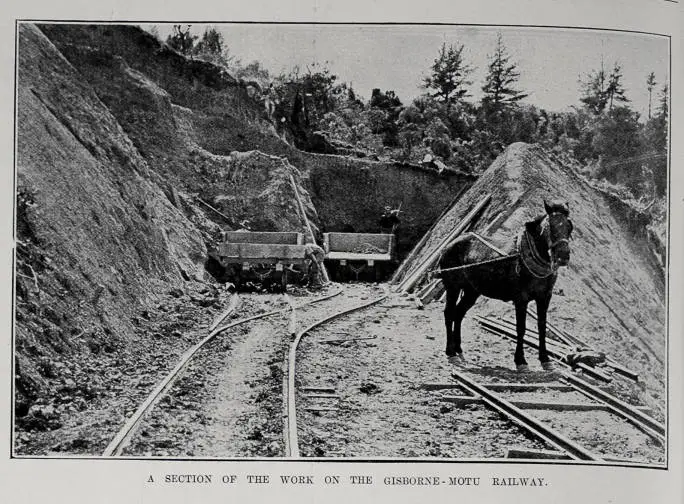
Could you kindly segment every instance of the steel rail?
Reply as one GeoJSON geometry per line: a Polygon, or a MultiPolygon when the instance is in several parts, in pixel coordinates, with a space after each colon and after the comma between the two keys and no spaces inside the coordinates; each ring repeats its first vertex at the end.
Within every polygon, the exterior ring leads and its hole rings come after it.
{"type": "MultiPolygon", "coordinates": [[[[213,330],[204,338],[185,352],[176,365],[158,384],[119,431],[103,451],[102,456],[108,457],[120,455],[145,417],[172,386],[195,354],[204,346],[219,334],[229,329],[251,321],[283,313],[293,309],[289,307],[259,314],[238,320],[213,330]]],[[[302,303],[300,307],[320,302],[336,296],[343,291],[339,289],[334,293],[302,303]]],[[[224,314],[223,318],[228,315],[224,314]]]]}
{"type": "Polygon", "coordinates": [[[590,384],[583,380],[566,372],[562,372],[563,379],[581,393],[608,406],[612,412],[628,421],[644,432],[664,445],[665,441],[666,431],[665,426],[648,415],[634,407],[603,390],[590,384]]]}
{"type": "Polygon", "coordinates": [[[340,311],[317,321],[307,327],[298,333],[291,345],[288,358],[287,383],[287,389],[284,393],[287,406],[285,410],[285,422],[286,426],[285,431],[285,446],[286,456],[292,458],[296,458],[300,457],[297,427],[296,404],[295,376],[296,370],[296,356],[297,348],[302,338],[305,334],[318,327],[344,315],[363,309],[381,302],[389,297],[389,293],[387,293],[376,299],[357,306],[340,311]]]}
{"type": "MultiPolygon", "coordinates": [[[[478,316],[473,317],[479,322],[481,326],[492,333],[507,337],[515,341],[517,338],[516,331],[496,321],[490,320],[484,317],[478,316]]],[[[576,364],[577,368],[581,369],[584,373],[593,378],[608,383],[612,381],[612,378],[599,370],[580,362],[576,364]]],[[[559,347],[555,345],[547,345],[547,351],[548,355],[564,366],[571,369],[572,367],[563,360],[564,355],[555,349],[559,347]]],[[[539,344],[526,334],[523,340],[524,344],[536,349],[539,349],[539,344]]]]}
{"type": "Polygon", "coordinates": [[[557,448],[568,454],[572,458],[576,460],[583,460],[598,461],[602,459],[585,448],[545,425],[545,424],[496,394],[492,391],[470,379],[455,370],[451,375],[468,391],[474,395],[479,395],[484,402],[501,413],[526,430],[541,439],[548,444],[557,448]]]}

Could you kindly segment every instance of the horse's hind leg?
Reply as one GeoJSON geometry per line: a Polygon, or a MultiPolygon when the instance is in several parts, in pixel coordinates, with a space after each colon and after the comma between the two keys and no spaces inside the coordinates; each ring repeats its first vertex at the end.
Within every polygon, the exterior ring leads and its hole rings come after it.
{"type": "MultiPolygon", "coordinates": [[[[447,337],[446,352],[447,356],[455,356],[457,346],[454,337],[454,320],[457,301],[461,291],[461,289],[453,286],[446,286],[446,297],[444,311],[444,317],[447,337]]],[[[460,337],[458,347],[460,348],[460,337]]]]}
{"type": "Polygon", "coordinates": [[[536,303],[537,307],[538,332],[539,336],[539,359],[543,368],[549,370],[554,369],[549,357],[546,344],[547,313],[550,302],[550,297],[546,298],[538,299],[536,303]]]}
{"type": "Polygon", "coordinates": [[[455,344],[455,350],[457,354],[462,354],[461,341],[461,324],[464,317],[467,312],[475,303],[479,296],[480,295],[473,290],[468,288],[463,288],[463,294],[456,306],[454,314],[454,328],[453,332],[455,344]]]}

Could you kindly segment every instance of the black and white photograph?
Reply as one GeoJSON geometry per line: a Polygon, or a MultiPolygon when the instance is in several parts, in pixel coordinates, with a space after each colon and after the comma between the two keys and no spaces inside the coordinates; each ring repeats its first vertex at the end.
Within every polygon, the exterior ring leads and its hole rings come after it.
{"type": "Polygon", "coordinates": [[[12,365],[11,458],[218,461],[492,462],[503,468],[517,463],[668,469],[669,386],[670,128],[671,38],[657,33],[575,27],[470,24],[177,21],[16,21],[15,157],[12,365]]]}

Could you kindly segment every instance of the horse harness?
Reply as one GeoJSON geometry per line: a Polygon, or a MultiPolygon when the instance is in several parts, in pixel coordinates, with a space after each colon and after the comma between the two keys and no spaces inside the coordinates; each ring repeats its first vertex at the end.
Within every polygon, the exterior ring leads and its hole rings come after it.
{"type": "MultiPolygon", "coordinates": [[[[489,248],[502,256],[497,258],[464,265],[441,269],[434,270],[431,274],[435,275],[452,271],[461,271],[484,265],[506,261],[507,260],[519,258],[520,260],[516,265],[516,273],[520,274],[520,264],[521,262],[533,277],[540,278],[547,278],[557,272],[558,266],[553,261],[549,261],[543,258],[535,246],[533,237],[524,226],[522,231],[518,236],[516,240],[516,253],[507,255],[499,249],[475,232],[469,232],[478,240],[489,248]]],[[[549,251],[554,247],[561,243],[569,241],[566,239],[561,239],[551,242],[548,230],[548,216],[542,223],[542,229],[541,234],[546,234],[549,251]]]]}

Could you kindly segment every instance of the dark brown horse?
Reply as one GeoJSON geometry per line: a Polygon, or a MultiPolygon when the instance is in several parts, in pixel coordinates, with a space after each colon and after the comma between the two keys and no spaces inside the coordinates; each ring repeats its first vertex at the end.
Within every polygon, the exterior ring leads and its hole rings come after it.
{"type": "Polygon", "coordinates": [[[447,336],[446,355],[462,357],[461,338],[461,323],[466,313],[474,304],[480,295],[511,302],[515,304],[517,342],[514,360],[519,371],[527,368],[523,346],[526,324],[527,305],[531,301],[536,301],[539,338],[539,358],[544,369],[552,368],[546,346],[546,318],[558,267],[567,265],[570,257],[569,242],[573,228],[567,203],[556,201],[549,204],[544,201],[546,213],[525,224],[514,243],[509,245],[509,254],[503,257],[477,235],[469,234],[458,240],[440,258],[439,270],[433,275],[442,279],[446,288],[446,302],[444,313],[447,336]]]}

